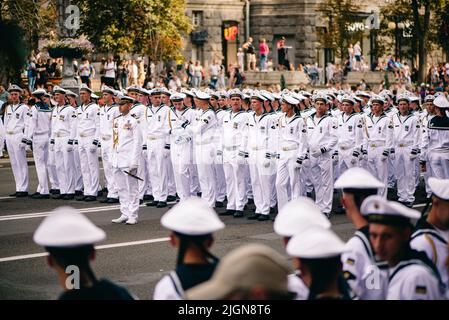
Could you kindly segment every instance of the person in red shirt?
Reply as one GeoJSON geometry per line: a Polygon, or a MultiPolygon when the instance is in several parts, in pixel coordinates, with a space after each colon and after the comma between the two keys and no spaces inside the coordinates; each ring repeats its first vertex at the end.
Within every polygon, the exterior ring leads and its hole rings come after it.
{"type": "Polygon", "coordinates": [[[269,52],[269,48],[266,42],[266,39],[261,37],[259,46],[260,60],[260,71],[266,71],[266,64],[269,52]]]}

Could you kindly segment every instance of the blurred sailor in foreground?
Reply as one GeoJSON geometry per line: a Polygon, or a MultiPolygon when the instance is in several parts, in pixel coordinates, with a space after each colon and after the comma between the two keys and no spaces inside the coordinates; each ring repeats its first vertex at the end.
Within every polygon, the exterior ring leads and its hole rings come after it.
{"type": "Polygon", "coordinates": [[[77,210],[66,206],[57,208],[47,217],[43,221],[35,232],[33,238],[36,243],[44,247],[49,254],[47,258],[48,265],[56,271],[61,285],[65,289],[58,299],[63,300],[132,300],[133,298],[127,290],[105,279],[97,280],[90,266],[90,261],[95,259],[96,252],[94,248],[94,244],[105,240],[106,236],[105,232],[96,226],[77,210]]]}

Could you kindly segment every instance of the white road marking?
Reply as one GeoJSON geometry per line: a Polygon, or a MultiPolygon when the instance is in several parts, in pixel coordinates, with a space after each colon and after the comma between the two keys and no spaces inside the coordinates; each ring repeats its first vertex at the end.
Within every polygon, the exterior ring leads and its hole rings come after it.
{"type": "Polygon", "coordinates": [[[7,196],[5,197],[0,197],[0,200],[9,199],[16,198],[14,197],[7,196]]]}
{"type": "MultiPolygon", "coordinates": [[[[100,250],[114,248],[130,246],[133,246],[145,244],[156,243],[168,241],[171,238],[167,237],[162,238],[150,239],[145,240],[128,242],[118,243],[106,245],[96,246],[95,248],[96,250],[100,250]]],[[[0,262],[5,262],[21,260],[29,259],[47,256],[48,255],[47,251],[42,253],[30,254],[26,255],[12,256],[10,257],[0,258],[0,262]]]]}
{"type": "MultiPolygon", "coordinates": [[[[19,214],[0,216],[0,221],[18,220],[34,218],[40,218],[48,216],[51,212],[52,211],[50,211],[46,212],[31,213],[23,214],[19,214]]],[[[92,213],[106,211],[120,210],[120,205],[113,205],[111,206],[107,206],[93,207],[77,209],[81,212],[84,213],[92,213]]],[[[172,205],[170,204],[175,204],[178,202],[168,202],[167,204],[172,205]]],[[[139,206],[142,207],[147,207],[145,206],[147,205],[143,204],[139,206]]]]}

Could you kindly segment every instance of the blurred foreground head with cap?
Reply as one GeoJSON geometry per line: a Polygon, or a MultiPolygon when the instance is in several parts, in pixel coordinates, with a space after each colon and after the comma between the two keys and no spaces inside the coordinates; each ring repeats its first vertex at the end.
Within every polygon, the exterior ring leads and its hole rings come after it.
{"type": "Polygon", "coordinates": [[[208,203],[201,199],[196,197],[192,197],[180,202],[162,216],[161,221],[162,226],[171,231],[170,238],[170,242],[178,251],[176,267],[175,271],[171,272],[160,280],[155,288],[153,298],[156,300],[165,300],[180,299],[184,298],[184,292],[192,287],[210,279],[218,263],[218,258],[213,255],[209,250],[214,243],[213,233],[222,229],[225,227],[214,210],[208,206],[208,203]]]}
{"type": "Polygon", "coordinates": [[[249,244],[240,247],[232,251],[222,259],[219,265],[210,280],[190,290],[186,293],[186,297],[190,300],[255,300],[290,299],[294,296],[287,290],[287,276],[290,271],[285,259],[273,249],[264,245],[258,244],[249,244]]]}
{"type": "Polygon", "coordinates": [[[120,287],[105,279],[98,281],[93,272],[89,262],[95,259],[95,253],[94,244],[105,240],[106,236],[105,232],[96,226],[75,208],[64,206],[56,209],[47,217],[43,221],[36,230],[33,237],[34,241],[39,245],[44,247],[49,254],[47,259],[48,265],[54,269],[58,275],[59,281],[65,292],[60,297],[60,299],[73,299],[77,300],[88,299],[93,299],[126,300],[133,299],[125,289],[120,287]]]}

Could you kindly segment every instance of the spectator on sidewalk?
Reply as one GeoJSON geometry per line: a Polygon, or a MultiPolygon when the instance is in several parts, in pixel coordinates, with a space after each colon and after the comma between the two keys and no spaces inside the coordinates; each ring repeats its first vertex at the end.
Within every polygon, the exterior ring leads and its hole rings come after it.
{"type": "Polygon", "coordinates": [[[168,84],[169,89],[176,91],[177,91],[181,88],[182,84],[181,81],[176,74],[173,74],[173,75],[168,83],[168,84]]]}
{"type": "Polygon", "coordinates": [[[81,63],[78,70],[78,73],[81,79],[81,82],[91,88],[91,79],[90,81],[91,73],[91,66],[87,58],[83,57],[81,61],[81,63]]]}
{"type": "Polygon", "coordinates": [[[218,79],[220,71],[220,66],[217,61],[214,61],[213,64],[210,65],[209,70],[210,78],[210,82],[209,87],[212,89],[216,90],[218,79]]]}
{"type": "Polygon", "coordinates": [[[237,60],[240,68],[243,70],[244,66],[244,55],[245,55],[242,48],[238,48],[237,56],[237,60]]]}
{"type": "Polygon", "coordinates": [[[105,73],[104,78],[104,84],[108,86],[109,87],[114,87],[115,83],[116,73],[116,69],[117,67],[115,61],[113,61],[113,57],[111,56],[109,56],[107,61],[105,64],[104,69],[105,73]]]}
{"type": "Polygon", "coordinates": [[[197,60],[196,62],[195,60],[194,72],[193,87],[198,88],[202,85],[201,84],[203,73],[203,69],[200,63],[201,62],[197,60]]]}
{"type": "Polygon", "coordinates": [[[267,68],[266,65],[267,60],[269,52],[269,48],[266,42],[266,40],[265,38],[261,38],[260,41],[259,49],[260,59],[260,71],[266,71],[267,68]]]}
{"type": "Polygon", "coordinates": [[[354,53],[355,61],[354,70],[359,71],[361,70],[361,64],[362,50],[360,46],[360,42],[358,40],[357,42],[354,46],[354,53]]]}
{"type": "Polygon", "coordinates": [[[253,38],[251,37],[249,37],[247,42],[243,44],[242,48],[245,50],[247,57],[247,70],[254,71],[256,68],[256,55],[255,48],[252,42],[253,42],[253,38]]]}

